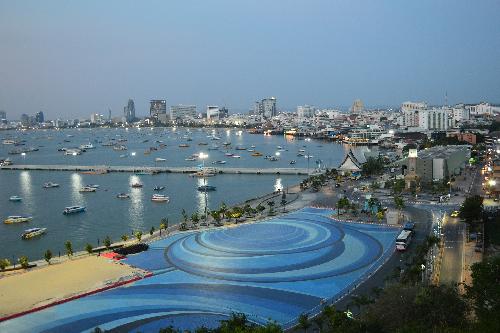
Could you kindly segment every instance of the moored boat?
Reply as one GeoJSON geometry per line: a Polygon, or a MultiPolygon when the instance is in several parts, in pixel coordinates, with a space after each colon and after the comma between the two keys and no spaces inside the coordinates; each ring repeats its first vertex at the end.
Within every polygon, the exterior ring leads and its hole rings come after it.
{"type": "Polygon", "coordinates": [[[142,188],[143,186],[143,184],[139,183],[134,183],[130,186],[133,188],[142,188]]]}
{"type": "Polygon", "coordinates": [[[159,194],[153,194],[151,200],[155,202],[167,202],[169,201],[169,197],[165,195],[159,194]]]}
{"type": "Polygon", "coordinates": [[[43,188],[54,188],[59,187],[59,184],[50,182],[46,182],[45,184],[44,182],[43,188]]]}
{"type": "Polygon", "coordinates": [[[4,221],[5,224],[11,224],[27,222],[31,221],[34,218],[30,216],[8,216],[4,221]]]}
{"type": "Polygon", "coordinates": [[[92,187],[85,186],[81,188],[80,188],[79,192],[83,193],[86,192],[96,192],[96,188],[92,187]]]}
{"type": "Polygon", "coordinates": [[[69,214],[73,214],[83,212],[86,210],[86,207],[82,206],[68,206],[70,207],[66,207],[63,211],[63,214],[67,215],[69,214]]]}
{"type": "Polygon", "coordinates": [[[198,187],[198,191],[203,192],[215,191],[216,189],[216,187],[215,186],[207,185],[203,185],[198,187]]]}
{"type": "Polygon", "coordinates": [[[120,199],[126,199],[130,198],[130,195],[126,193],[118,193],[116,197],[120,199]]]}
{"type": "Polygon", "coordinates": [[[156,191],[161,191],[166,188],[164,187],[166,186],[158,186],[158,185],[154,187],[153,190],[156,191]]]}
{"type": "Polygon", "coordinates": [[[31,228],[26,230],[21,234],[21,238],[25,240],[30,239],[43,234],[46,232],[47,228],[42,228],[34,227],[36,228],[31,228]]]}
{"type": "Polygon", "coordinates": [[[258,157],[262,156],[263,154],[259,152],[255,152],[251,154],[251,156],[258,157]]]}
{"type": "Polygon", "coordinates": [[[10,201],[17,202],[22,201],[22,198],[16,195],[14,195],[10,197],[9,200],[10,201]]]}
{"type": "Polygon", "coordinates": [[[161,158],[155,158],[155,162],[165,162],[166,160],[167,159],[161,158]]]}

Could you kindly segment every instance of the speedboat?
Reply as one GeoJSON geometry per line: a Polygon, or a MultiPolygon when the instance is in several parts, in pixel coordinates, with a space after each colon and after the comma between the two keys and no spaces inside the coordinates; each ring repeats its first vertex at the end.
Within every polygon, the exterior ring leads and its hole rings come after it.
{"type": "Polygon", "coordinates": [[[71,207],[67,207],[63,210],[63,214],[67,215],[69,214],[73,214],[83,212],[86,210],[86,207],[82,206],[69,206],[71,207]]]}
{"type": "Polygon", "coordinates": [[[161,191],[166,188],[165,187],[165,186],[156,186],[152,189],[155,191],[161,191]]]}
{"type": "Polygon", "coordinates": [[[9,201],[17,202],[22,201],[22,198],[16,195],[12,196],[9,199],[9,201]]]}
{"type": "Polygon", "coordinates": [[[295,160],[291,160],[290,163],[292,165],[296,163],[296,161],[295,160]]]}
{"type": "Polygon", "coordinates": [[[225,153],[225,156],[231,157],[235,154],[232,153],[225,153]]]}
{"type": "Polygon", "coordinates": [[[59,184],[50,182],[46,182],[45,184],[44,182],[43,188],[54,188],[59,187],[59,184]]]}
{"type": "Polygon", "coordinates": [[[239,155],[233,155],[230,157],[235,158],[241,158],[241,156],[239,155]]]}
{"type": "Polygon", "coordinates": [[[87,185],[84,186],[86,187],[98,189],[100,186],[101,185],[94,184],[89,184],[87,185]]]}
{"type": "Polygon", "coordinates": [[[256,146],[255,145],[251,145],[251,148],[256,148],[256,146]]]}
{"type": "Polygon", "coordinates": [[[256,150],[252,149],[247,149],[248,152],[253,152],[256,150]]]}
{"type": "Polygon", "coordinates": [[[96,188],[92,187],[85,186],[81,188],[80,188],[79,192],[83,193],[84,192],[96,192],[96,188]]]}
{"type": "Polygon", "coordinates": [[[144,186],[140,183],[134,183],[130,186],[133,188],[141,188],[144,186]]]}
{"type": "Polygon", "coordinates": [[[262,156],[263,154],[259,152],[255,152],[251,154],[251,156],[258,157],[262,156]]]}
{"type": "Polygon", "coordinates": [[[36,228],[31,228],[26,230],[21,234],[21,238],[25,240],[27,240],[37,236],[39,236],[45,233],[47,229],[48,228],[42,228],[34,227],[36,228]]]}
{"type": "Polygon", "coordinates": [[[88,144],[84,144],[80,145],[80,147],[78,148],[86,150],[87,149],[93,149],[96,147],[93,144],[89,143],[88,144]]]}
{"type": "Polygon", "coordinates": [[[5,224],[13,224],[17,223],[28,222],[32,220],[33,218],[30,216],[8,216],[4,221],[5,224]]]}
{"type": "Polygon", "coordinates": [[[215,191],[216,189],[216,187],[215,186],[207,185],[203,185],[198,187],[198,191],[202,192],[215,191]]]}
{"type": "Polygon", "coordinates": [[[166,160],[167,159],[161,158],[155,158],[155,162],[165,162],[166,160]]]}
{"type": "Polygon", "coordinates": [[[190,146],[187,144],[180,144],[179,147],[182,148],[186,148],[190,146]]]}
{"type": "Polygon", "coordinates": [[[159,194],[153,194],[151,200],[155,202],[167,202],[169,201],[169,197],[165,195],[159,194]]]}
{"type": "Polygon", "coordinates": [[[126,193],[118,193],[116,197],[120,199],[126,199],[130,198],[130,195],[126,193]]]}

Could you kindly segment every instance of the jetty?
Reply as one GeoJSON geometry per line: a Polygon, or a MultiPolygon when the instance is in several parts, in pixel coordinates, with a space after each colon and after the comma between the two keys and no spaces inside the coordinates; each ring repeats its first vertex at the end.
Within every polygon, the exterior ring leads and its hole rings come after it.
{"type": "MultiPolygon", "coordinates": [[[[200,167],[172,167],[164,166],[160,167],[152,166],[103,166],[105,165],[95,166],[65,165],[8,165],[6,166],[0,166],[0,170],[26,170],[51,171],[92,172],[98,174],[103,174],[113,172],[124,172],[139,173],[143,172],[150,173],[180,173],[191,174],[200,171],[200,167]]],[[[318,173],[317,169],[295,168],[242,168],[220,167],[204,167],[217,174],[264,174],[287,175],[310,175],[318,173]]]]}

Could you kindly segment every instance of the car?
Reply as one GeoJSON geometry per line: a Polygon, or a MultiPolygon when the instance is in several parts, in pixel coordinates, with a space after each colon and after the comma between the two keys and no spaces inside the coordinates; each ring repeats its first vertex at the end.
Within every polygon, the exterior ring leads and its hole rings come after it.
{"type": "Polygon", "coordinates": [[[460,213],[459,211],[453,211],[450,215],[450,217],[457,218],[455,217],[459,217],[460,213]]]}

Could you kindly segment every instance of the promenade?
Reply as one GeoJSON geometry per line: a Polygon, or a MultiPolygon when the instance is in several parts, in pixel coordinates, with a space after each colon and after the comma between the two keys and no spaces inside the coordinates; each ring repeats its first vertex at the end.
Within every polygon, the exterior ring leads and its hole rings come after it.
{"type": "MultiPolygon", "coordinates": [[[[164,173],[195,173],[201,170],[199,167],[175,167],[135,166],[110,166],[96,165],[92,166],[70,165],[9,165],[7,166],[0,166],[0,170],[30,170],[53,171],[95,172],[127,172],[136,173],[141,172],[164,173]]],[[[234,168],[226,167],[222,168],[208,167],[206,168],[218,174],[271,174],[294,175],[308,175],[317,173],[317,170],[312,168],[309,169],[305,168],[234,168]]]]}

